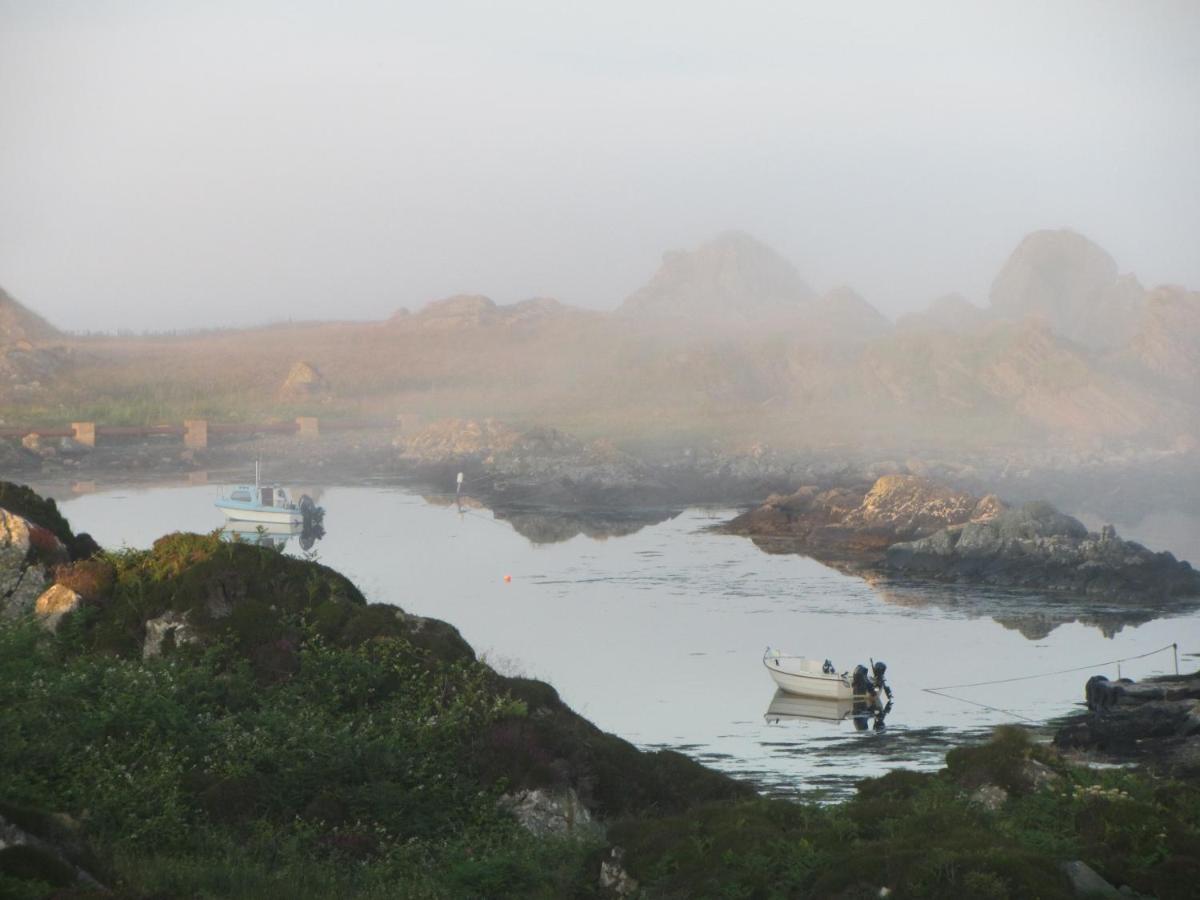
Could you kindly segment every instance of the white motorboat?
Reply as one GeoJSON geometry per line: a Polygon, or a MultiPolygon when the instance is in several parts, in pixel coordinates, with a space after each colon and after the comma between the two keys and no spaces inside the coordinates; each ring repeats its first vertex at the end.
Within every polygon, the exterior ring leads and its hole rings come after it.
{"type": "Polygon", "coordinates": [[[853,701],[854,691],[849,673],[837,673],[829,662],[804,657],[787,655],[779,651],[768,648],[763,657],[763,663],[778,686],[787,693],[807,697],[853,701]]]}
{"type": "Polygon", "coordinates": [[[230,521],[258,523],[296,527],[319,525],[323,512],[307,495],[303,495],[298,502],[293,501],[287,489],[277,484],[263,484],[260,480],[259,463],[255,463],[255,481],[253,485],[246,484],[238,485],[218,497],[215,504],[230,521]]]}

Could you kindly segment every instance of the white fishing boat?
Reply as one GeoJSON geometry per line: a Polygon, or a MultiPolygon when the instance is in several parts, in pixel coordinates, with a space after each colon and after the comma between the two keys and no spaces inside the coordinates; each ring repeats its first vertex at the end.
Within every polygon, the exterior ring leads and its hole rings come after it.
{"type": "Polygon", "coordinates": [[[849,673],[837,673],[829,662],[804,657],[787,655],[779,651],[768,648],[763,657],[763,663],[780,689],[790,694],[809,697],[839,700],[854,700],[854,691],[849,673]]]}
{"type": "Polygon", "coordinates": [[[215,504],[230,521],[301,527],[315,521],[319,523],[321,511],[308,495],[303,495],[298,502],[293,501],[287,489],[277,484],[263,484],[260,479],[260,467],[256,460],[254,484],[236,485],[218,497],[215,504]]]}

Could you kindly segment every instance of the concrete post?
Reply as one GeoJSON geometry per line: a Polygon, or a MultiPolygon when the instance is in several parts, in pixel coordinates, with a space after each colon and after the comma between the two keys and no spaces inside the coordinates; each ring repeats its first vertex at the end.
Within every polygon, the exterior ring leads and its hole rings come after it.
{"type": "Polygon", "coordinates": [[[300,438],[307,439],[315,439],[319,437],[318,417],[297,417],[296,422],[298,429],[297,433],[300,438]]]}
{"type": "Polygon", "coordinates": [[[185,420],[184,423],[185,430],[184,441],[186,447],[194,449],[202,449],[207,447],[207,420],[185,420]]]}
{"type": "Polygon", "coordinates": [[[74,440],[83,445],[95,447],[96,443],[96,426],[94,422],[74,422],[72,425],[74,440]]]}

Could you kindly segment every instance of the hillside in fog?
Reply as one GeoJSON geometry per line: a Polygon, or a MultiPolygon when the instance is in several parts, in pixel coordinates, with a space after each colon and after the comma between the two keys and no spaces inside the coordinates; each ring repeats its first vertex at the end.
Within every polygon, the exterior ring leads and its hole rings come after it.
{"type": "Polygon", "coordinates": [[[951,294],[894,324],[849,285],[818,293],[790,262],[748,234],[728,232],[694,249],[666,253],[659,271],[611,312],[584,311],[544,297],[503,306],[482,295],[452,296],[374,323],[324,322],[177,336],[77,337],[57,332],[14,299],[3,296],[2,397],[12,420],[66,421],[81,415],[101,421],[160,421],[201,414],[216,419],[298,414],[438,417],[491,415],[643,444],[715,439],[799,448],[867,444],[873,448],[1096,447],[1132,440],[1165,448],[1193,447],[1200,430],[1196,393],[1200,362],[1200,294],[1174,286],[1148,290],[1087,238],[1066,230],[1037,232],[1022,240],[995,278],[987,307],[951,294]],[[327,385],[311,396],[279,393],[284,378],[298,360],[315,366],[327,385]]]}

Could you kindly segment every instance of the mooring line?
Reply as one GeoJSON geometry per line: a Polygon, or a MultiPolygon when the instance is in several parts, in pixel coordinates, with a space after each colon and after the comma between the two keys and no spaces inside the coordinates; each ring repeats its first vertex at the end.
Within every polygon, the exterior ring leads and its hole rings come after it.
{"type": "Polygon", "coordinates": [[[1173,643],[1143,654],[1066,669],[1024,676],[970,683],[958,684],[922,689],[930,692],[1016,682],[1088,670],[1144,658],[1169,650],[1177,649],[1177,643],[1173,643]]]}
{"type": "Polygon", "coordinates": [[[943,693],[937,689],[923,688],[922,691],[949,699],[955,700],[977,706],[982,708],[1012,716],[1034,723],[1040,721],[1011,710],[997,707],[971,700],[943,693]]]}
{"type": "Polygon", "coordinates": [[[1177,642],[1142,654],[1079,667],[1018,677],[921,689],[924,692],[965,703],[1019,718],[1035,724],[1040,721],[1011,710],[997,707],[960,697],[944,693],[947,690],[1009,683],[1083,671],[1145,658],[1169,650],[1175,650],[1176,674],[1178,674],[1178,661],[1177,642]]]}

